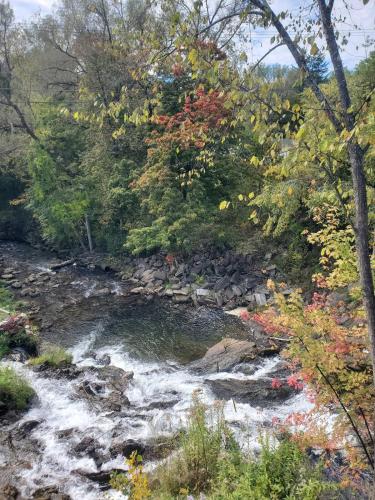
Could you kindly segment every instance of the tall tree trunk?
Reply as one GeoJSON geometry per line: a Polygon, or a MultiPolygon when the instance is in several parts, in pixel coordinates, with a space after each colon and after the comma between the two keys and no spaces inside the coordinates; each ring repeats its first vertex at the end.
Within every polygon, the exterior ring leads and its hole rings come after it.
{"type": "Polygon", "coordinates": [[[91,231],[90,223],[89,218],[87,213],[85,216],[85,225],[86,229],[89,248],[90,253],[94,252],[93,251],[93,247],[91,231]]]}
{"type": "Polygon", "coordinates": [[[348,146],[354,192],[356,218],[355,231],[358,265],[363,294],[363,298],[367,319],[369,336],[371,344],[373,366],[374,386],[375,384],[375,303],[374,286],[371,267],[369,234],[368,219],[368,210],[366,188],[366,182],[363,165],[364,157],[362,149],[355,143],[350,143],[348,146]]]}

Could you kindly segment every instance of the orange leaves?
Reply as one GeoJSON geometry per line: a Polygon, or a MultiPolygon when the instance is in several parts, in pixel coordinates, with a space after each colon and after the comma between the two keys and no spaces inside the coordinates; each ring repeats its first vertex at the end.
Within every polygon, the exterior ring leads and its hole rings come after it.
{"type": "MultiPolygon", "coordinates": [[[[306,395],[314,404],[314,410],[304,422],[303,432],[297,434],[299,441],[309,446],[319,446],[326,450],[342,449],[353,442],[353,429],[347,417],[348,412],[352,417],[362,436],[368,436],[367,425],[373,434],[375,430],[375,421],[373,411],[375,397],[366,328],[362,318],[362,309],[342,294],[324,292],[314,293],[310,304],[306,305],[297,295],[286,297],[274,289],[277,307],[254,314],[252,318],[264,327],[266,332],[273,334],[280,332],[288,334],[289,341],[283,353],[290,363],[294,372],[287,379],[287,384],[296,389],[305,388],[306,395]],[[333,426],[325,437],[321,426],[322,414],[327,412],[327,408],[338,410],[333,421],[333,426]],[[342,411],[342,403],[347,413],[342,411]]],[[[357,453],[347,450],[350,467],[360,467],[365,461],[357,453]]],[[[298,427],[301,422],[293,417],[283,423],[298,427]]],[[[275,378],[271,383],[274,389],[280,388],[279,381],[275,378]]]]}
{"type": "Polygon", "coordinates": [[[169,149],[172,147],[187,150],[191,148],[203,149],[209,141],[213,133],[224,130],[224,124],[230,112],[225,107],[226,98],[225,94],[218,91],[211,91],[207,92],[200,86],[195,92],[194,96],[186,96],[182,111],[177,112],[173,115],[158,115],[153,118],[153,122],[161,128],[153,132],[145,142],[152,146],[151,152],[157,148],[169,149]]]}

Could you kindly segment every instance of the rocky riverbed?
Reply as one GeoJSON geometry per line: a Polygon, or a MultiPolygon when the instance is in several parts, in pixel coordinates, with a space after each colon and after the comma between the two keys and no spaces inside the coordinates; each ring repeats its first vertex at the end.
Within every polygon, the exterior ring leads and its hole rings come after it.
{"type": "MultiPolygon", "coordinates": [[[[280,343],[269,339],[255,324],[246,324],[222,311],[216,298],[215,283],[226,277],[215,272],[215,262],[207,273],[200,266],[200,284],[189,282],[192,272],[190,266],[178,283],[171,283],[171,274],[179,273],[179,264],[155,259],[152,269],[161,271],[148,282],[150,274],[141,259],[133,264],[131,276],[122,277],[101,269],[91,261],[74,261],[60,267],[62,260],[22,245],[0,244],[2,280],[27,304],[28,311],[40,327],[40,350],[53,341],[69,349],[73,356],[73,364],[57,368],[44,365],[32,368],[23,358],[12,356],[4,361],[27,379],[37,394],[29,410],[23,415],[3,415],[0,436],[0,498],[87,499],[102,498],[112,471],[124,468],[124,458],[135,449],[141,451],[148,468],[171,452],[174,435],[184,426],[193,393],[197,391],[204,402],[212,404],[218,399],[223,400],[225,415],[242,446],[256,447],[260,430],[270,426],[273,418],[307,409],[310,405],[303,394],[283,385],[284,391],[272,388],[272,378],[284,379],[287,375],[286,367],[279,356],[280,343]],[[186,287],[189,293],[170,293],[186,287]],[[197,293],[199,289],[210,290],[208,294],[197,293]],[[163,282],[161,272],[167,273],[163,282]]],[[[259,284],[249,286],[245,293],[257,294],[256,289],[275,268],[255,276],[259,284]]],[[[236,286],[251,278],[249,267],[246,272],[233,268],[229,273],[239,273],[236,286]]],[[[226,301],[233,307],[247,301],[243,293],[226,301]]],[[[241,261],[241,269],[250,264],[241,261]]]]}

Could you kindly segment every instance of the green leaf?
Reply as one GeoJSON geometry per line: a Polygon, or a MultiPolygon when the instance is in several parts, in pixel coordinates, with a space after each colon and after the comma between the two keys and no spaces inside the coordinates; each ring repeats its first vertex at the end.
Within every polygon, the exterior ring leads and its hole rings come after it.
{"type": "Polygon", "coordinates": [[[317,55],[319,51],[319,49],[316,43],[313,43],[310,50],[310,54],[313,56],[317,55]]]}

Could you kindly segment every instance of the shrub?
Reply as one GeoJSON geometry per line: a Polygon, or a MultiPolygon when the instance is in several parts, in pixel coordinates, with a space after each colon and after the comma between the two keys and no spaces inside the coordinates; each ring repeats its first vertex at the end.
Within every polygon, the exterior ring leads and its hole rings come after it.
{"type": "Polygon", "coordinates": [[[36,353],[36,346],[37,342],[36,335],[29,333],[22,328],[20,331],[16,333],[11,335],[6,332],[0,332],[0,359],[9,353],[13,349],[17,347],[22,347],[28,354],[32,355],[36,353]]]}
{"type": "Polygon", "coordinates": [[[169,498],[178,495],[183,491],[197,493],[208,490],[212,480],[217,476],[221,453],[225,450],[230,450],[234,453],[238,450],[237,446],[223,416],[222,406],[216,406],[209,409],[200,401],[198,397],[194,396],[186,432],[182,436],[180,442],[181,447],[179,451],[157,469],[152,482],[158,486],[157,498],[169,498]]]}
{"type": "Polygon", "coordinates": [[[13,409],[22,410],[26,408],[30,400],[34,394],[33,390],[24,379],[17,374],[14,370],[8,367],[0,367],[0,403],[10,410],[13,409]]]}
{"type": "Polygon", "coordinates": [[[142,458],[135,450],[126,461],[128,468],[127,474],[121,473],[116,473],[111,477],[110,484],[115,490],[119,491],[128,496],[129,500],[144,500],[152,495],[149,487],[147,475],[144,473],[142,463],[142,458]]]}
{"type": "Polygon", "coordinates": [[[32,365],[37,365],[46,364],[53,367],[57,367],[63,365],[71,364],[73,359],[71,354],[62,348],[56,347],[44,353],[37,357],[33,358],[28,363],[32,365]]]}
{"type": "Polygon", "coordinates": [[[278,499],[311,500],[317,500],[323,492],[334,491],[338,488],[336,484],[324,480],[321,468],[312,466],[306,454],[300,450],[294,442],[287,440],[282,441],[278,446],[271,446],[268,439],[261,441],[261,451],[258,459],[246,459],[243,455],[239,461],[237,455],[233,461],[233,456],[229,454],[219,462],[219,471],[215,481],[215,485],[209,497],[210,500],[241,500],[245,498],[249,500],[278,499]]]}

